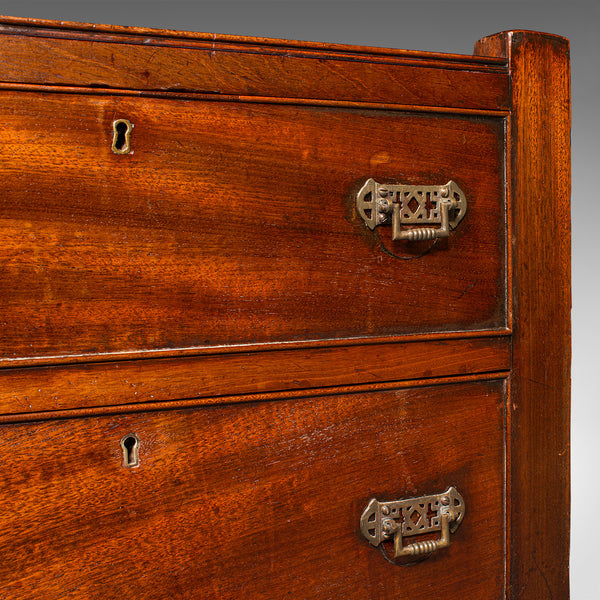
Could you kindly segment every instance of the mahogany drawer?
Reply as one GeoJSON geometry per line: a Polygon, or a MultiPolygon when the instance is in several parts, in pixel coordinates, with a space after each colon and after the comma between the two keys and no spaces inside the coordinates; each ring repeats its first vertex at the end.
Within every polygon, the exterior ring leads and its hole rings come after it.
{"type": "Polygon", "coordinates": [[[531,600],[568,598],[569,492],[569,53],[566,39],[534,32],[512,31],[479,40],[474,57],[17,19],[0,17],[0,109],[2,115],[0,231],[0,600],[223,599],[531,600]],[[378,212],[388,212],[388,224],[372,222],[378,212]],[[412,557],[388,561],[391,552],[412,557]],[[459,200],[464,218],[455,223],[459,200]]]}
{"type": "Polygon", "coordinates": [[[505,511],[505,384],[501,379],[421,387],[400,388],[264,402],[0,426],[0,463],[2,467],[0,546],[3,558],[0,568],[0,589],[12,600],[36,597],[86,599],[137,598],[239,598],[241,589],[248,598],[354,599],[501,598],[504,592],[505,511]],[[464,498],[465,516],[449,547],[433,553],[416,567],[391,565],[361,534],[358,522],[371,497],[386,501],[443,492],[452,484],[464,498]],[[121,439],[135,435],[139,440],[139,465],[125,466],[121,439]]]}
{"type": "Polygon", "coordinates": [[[0,338],[3,359],[115,354],[234,345],[381,337],[448,331],[506,330],[507,324],[506,257],[506,216],[504,192],[504,119],[499,117],[409,113],[398,111],[211,101],[195,101],[3,91],[0,95],[4,141],[0,148],[3,192],[0,202],[1,283],[0,338]],[[369,230],[356,211],[355,198],[366,179],[417,185],[441,185],[453,180],[465,194],[468,212],[450,237],[436,242],[392,241],[389,226],[369,230]],[[133,123],[130,155],[113,153],[113,121],[123,118],[133,123]]]}

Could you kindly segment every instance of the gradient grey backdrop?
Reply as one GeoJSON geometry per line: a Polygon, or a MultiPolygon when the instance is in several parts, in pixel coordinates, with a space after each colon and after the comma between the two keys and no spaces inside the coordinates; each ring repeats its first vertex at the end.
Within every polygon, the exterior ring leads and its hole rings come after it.
{"type": "Polygon", "coordinates": [[[572,200],[573,232],[573,308],[572,481],[572,550],[571,567],[573,600],[600,600],[600,552],[596,546],[600,535],[600,519],[597,515],[600,486],[598,459],[600,452],[600,405],[598,401],[600,382],[600,354],[596,348],[600,338],[600,312],[597,308],[599,243],[596,235],[600,222],[599,191],[594,192],[593,178],[600,175],[599,153],[600,121],[597,110],[600,96],[600,0],[560,2],[549,0],[525,0],[520,2],[432,0],[384,2],[378,0],[302,2],[298,0],[276,0],[256,2],[212,1],[146,1],[142,0],[0,1],[0,14],[17,16],[178,29],[209,32],[335,42],[470,54],[476,40],[485,35],[508,29],[529,29],[550,32],[568,37],[571,41],[573,120],[573,177],[572,200]]]}

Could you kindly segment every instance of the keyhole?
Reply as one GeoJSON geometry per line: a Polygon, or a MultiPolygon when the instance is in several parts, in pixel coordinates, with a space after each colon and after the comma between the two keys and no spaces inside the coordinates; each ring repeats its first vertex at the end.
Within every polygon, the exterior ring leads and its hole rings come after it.
{"type": "Polygon", "coordinates": [[[139,465],[139,447],[140,441],[136,434],[129,434],[122,438],[120,443],[123,454],[123,466],[128,467],[135,467],[139,465]]]}
{"type": "Polygon", "coordinates": [[[132,153],[130,145],[130,138],[132,130],[134,126],[131,122],[126,119],[118,119],[113,122],[113,136],[112,151],[118,154],[125,154],[132,153]]]}

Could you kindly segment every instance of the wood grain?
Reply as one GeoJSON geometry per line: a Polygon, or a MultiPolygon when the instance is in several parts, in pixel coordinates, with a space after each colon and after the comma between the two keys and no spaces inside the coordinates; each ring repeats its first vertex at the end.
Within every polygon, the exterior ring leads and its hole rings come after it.
{"type": "Polygon", "coordinates": [[[502,381],[487,382],[211,408],[0,427],[0,461],[3,465],[0,585],[5,599],[16,600],[36,597],[90,600],[135,596],[146,600],[172,598],[237,599],[241,597],[270,600],[288,595],[302,599],[426,598],[500,598],[503,593],[504,502],[503,498],[504,424],[505,401],[502,381]],[[362,538],[358,528],[360,515],[371,497],[388,500],[442,491],[452,484],[464,495],[467,513],[450,546],[414,568],[393,566],[362,538]],[[140,438],[140,465],[136,468],[122,467],[121,438],[134,432],[140,438]]]}
{"type": "Polygon", "coordinates": [[[476,116],[507,117],[510,112],[506,109],[485,109],[458,107],[447,107],[407,104],[372,102],[326,99],[277,97],[269,96],[219,95],[196,92],[120,89],[97,87],[85,87],[33,84],[13,82],[9,83],[0,82],[0,90],[51,93],[103,96],[121,96],[159,98],[170,100],[185,100],[252,103],[300,106],[313,106],[358,109],[368,109],[417,113],[422,112],[426,113],[476,116]]]}
{"type": "Polygon", "coordinates": [[[0,599],[262,599],[563,600],[568,599],[569,455],[569,99],[568,42],[556,36],[518,31],[483,38],[474,57],[313,43],[0,17],[0,109],[2,115],[0,230],[0,599]],[[412,568],[389,564],[359,533],[359,516],[371,497],[388,500],[442,491],[454,484],[465,497],[467,514],[450,547],[412,568]],[[391,241],[389,227],[369,232],[353,210],[355,194],[367,177],[395,183],[442,184],[453,178],[468,197],[468,214],[449,239],[415,246],[391,241]],[[121,117],[134,123],[130,155],[112,153],[112,122],[121,117]],[[124,467],[120,440],[133,433],[140,439],[140,466],[124,467]]]}
{"type": "Polygon", "coordinates": [[[428,55],[422,53],[396,54],[391,51],[369,52],[369,49],[302,44],[295,48],[287,44],[263,44],[241,39],[211,39],[209,43],[200,39],[141,35],[93,34],[70,31],[67,38],[61,30],[6,26],[0,27],[0,50],[4,59],[0,64],[0,81],[57,85],[95,86],[124,89],[193,91],[215,94],[251,95],[377,102],[483,109],[500,109],[509,107],[508,79],[505,67],[463,57],[428,55]]]}
{"type": "Polygon", "coordinates": [[[503,120],[496,118],[419,115],[395,112],[309,107],[168,101],[158,99],[2,92],[0,106],[6,116],[1,154],[4,191],[0,203],[2,260],[0,264],[0,339],[3,358],[51,357],[182,348],[395,335],[441,331],[504,330],[506,326],[506,220],[503,191],[503,120]],[[368,176],[383,181],[442,184],[454,179],[469,198],[468,214],[452,236],[434,246],[390,241],[390,227],[371,233],[354,213],[354,195],[368,176]],[[121,156],[111,152],[113,119],[128,118],[135,126],[132,139],[133,154],[121,156]]]}
{"type": "Polygon", "coordinates": [[[568,41],[557,36],[530,32],[515,31],[496,35],[479,43],[475,51],[487,54],[495,52],[508,58],[511,75],[513,103],[509,141],[512,159],[510,173],[513,197],[514,297],[513,374],[511,380],[511,487],[510,543],[511,559],[510,587],[512,600],[568,599],[569,595],[568,567],[569,555],[569,532],[570,302],[570,84],[568,41]]]}
{"type": "Polygon", "coordinates": [[[0,64],[1,81],[57,85],[95,86],[130,89],[190,91],[219,94],[273,96],[410,104],[487,109],[502,109],[508,106],[508,81],[506,73],[474,69],[459,69],[396,64],[369,59],[350,61],[345,57],[272,55],[264,53],[215,48],[178,48],[149,44],[128,44],[82,40],[69,40],[0,34],[0,50],[4,59],[0,64]]]}
{"type": "Polygon", "coordinates": [[[21,35],[66,37],[72,39],[96,39],[127,42],[128,41],[140,43],[151,41],[166,41],[170,43],[229,45],[240,45],[246,47],[260,47],[263,51],[268,48],[280,49],[289,52],[291,48],[306,51],[314,50],[322,54],[336,52],[351,56],[364,54],[407,58],[443,64],[456,62],[465,63],[472,67],[503,66],[506,72],[506,58],[495,56],[465,55],[379,47],[371,47],[342,44],[293,40],[187,31],[64,21],[57,21],[22,17],[0,16],[0,31],[7,33],[17,33],[21,35]]]}
{"type": "Polygon", "coordinates": [[[507,337],[372,345],[240,353],[211,356],[141,360],[35,368],[0,369],[0,414],[24,414],[153,402],[160,403],[181,399],[204,398],[334,386],[452,376],[508,370],[511,364],[511,342],[507,337]]]}
{"type": "Polygon", "coordinates": [[[76,419],[109,415],[120,415],[147,412],[159,412],[218,405],[238,404],[271,401],[285,401],[301,397],[305,398],[328,395],[365,393],[395,389],[426,387],[459,383],[487,381],[491,378],[508,380],[510,371],[496,371],[492,373],[471,374],[456,376],[361,384],[276,392],[221,396],[154,402],[143,402],[86,408],[7,414],[0,415],[0,424],[36,422],[55,420],[76,419]]]}

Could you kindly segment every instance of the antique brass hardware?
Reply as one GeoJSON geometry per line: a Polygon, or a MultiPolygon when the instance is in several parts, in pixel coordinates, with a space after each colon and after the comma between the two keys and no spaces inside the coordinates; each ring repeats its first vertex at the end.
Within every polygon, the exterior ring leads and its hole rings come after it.
{"type": "Polygon", "coordinates": [[[370,178],[365,183],[357,194],[356,204],[358,212],[371,231],[379,225],[392,223],[392,241],[404,240],[413,241],[430,240],[449,236],[451,230],[455,229],[465,215],[467,207],[466,197],[454,181],[449,181],[446,185],[434,186],[426,186],[395,184],[381,184],[370,178]],[[403,225],[430,225],[431,223],[440,227],[413,227],[409,229],[403,229],[403,225]]]}
{"type": "Polygon", "coordinates": [[[134,126],[131,122],[126,119],[118,119],[113,122],[113,134],[112,151],[117,154],[127,154],[132,153],[130,142],[131,133],[134,126]]]}
{"type": "Polygon", "coordinates": [[[367,540],[374,546],[379,546],[383,541],[394,539],[394,558],[409,557],[422,557],[450,545],[450,534],[457,530],[464,516],[465,510],[464,499],[454,487],[450,487],[441,494],[388,502],[382,502],[372,499],[362,514],[360,522],[361,531],[367,540]],[[407,537],[441,531],[440,539],[426,540],[404,546],[403,539],[407,537]]]}
{"type": "Polygon", "coordinates": [[[139,450],[140,440],[136,434],[130,434],[123,437],[120,442],[123,457],[122,464],[125,467],[137,467],[139,464],[139,450]]]}

